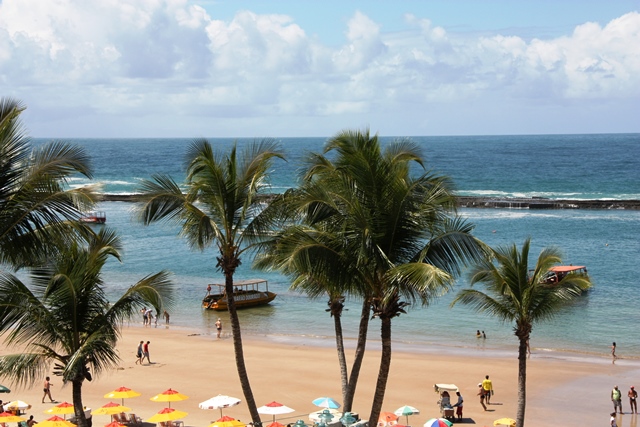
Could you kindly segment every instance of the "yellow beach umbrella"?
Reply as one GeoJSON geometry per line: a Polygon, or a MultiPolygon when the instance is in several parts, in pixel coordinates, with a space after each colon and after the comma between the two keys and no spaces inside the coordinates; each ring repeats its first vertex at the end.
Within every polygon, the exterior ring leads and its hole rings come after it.
{"type": "Polygon", "coordinates": [[[509,418],[502,418],[494,421],[494,426],[498,426],[503,425],[513,427],[515,427],[516,423],[517,422],[513,419],[509,418]]]}
{"type": "Polygon", "coordinates": [[[141,396],[141,393],[135,391],[129,388],[125,387],[121,387],[117,389],[104,395],[105,398],[110,399],[115,399],[119,398],[122,399],[122,405],[124,405],[124,398],[132,398],[141,396]]]}
{"type": "Polygon", "coordinates": [[[227,416],[224,416],[219,419],[213,423],[208,426],[211,427],[244,427],[247,425],[231,417],[227,416]]]}
{"type": "Polygon", "coordinates": [[[50,418],[43,421],[37,423],[39,427],[75,427],[76,425],[58,416],[55,416],[50,418]]]}
{"type": "Polygon", "coordinates": [[[3,412],[1,413],[0,414],[0,423],[15,422],[26,421],[26,419],[9,412],[3,412]]]}
{"type": "Polygon", "coordinates": [[[74,408],[73,404],[67,402],[63,402],[59,404],[58,404],[51,408],[44,411],[47,414],[59,415],[63,415],[70,414],[74,413],[74,408]]]}
{"type": "Polygon", "coordinates": [[[176,390],[169,389],[149,399],[156,402],[169,402],[169,409],[171,406],[171,402],[180,401],[188,399],[188,396],[187,396],[176,391],[176,390]]]}
{"type": "Polygon", "coordinates": [[[123,406],[114,402],[110,402],[97,409],[91,412],[92,414],[103,415],[112,415],[131,411],[131,408],[123,406]]]}
{"type": "Polygon", "coordinates": [[[164,408],[159,412],[145,421],[149,422],[154,423],[171,421],[186,417],[188,413],[181,411],[176,410],[172,408],[164,408]]]}

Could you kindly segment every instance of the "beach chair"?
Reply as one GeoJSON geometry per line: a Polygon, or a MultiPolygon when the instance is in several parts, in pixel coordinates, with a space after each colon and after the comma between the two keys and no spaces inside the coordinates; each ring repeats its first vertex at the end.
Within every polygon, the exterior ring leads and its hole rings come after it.
{"type": "Polygon", "coordinates": [[[133,413],[130,413],[128,418],[129,422],[129,425],[141,425],[142,423],[142,419],[133,413]]]}
{"type": "Polygon", "coordinates": [[[122,413],[118,414],[113,414],[112,416],[114,421],[119,423],[122,424],[126,424],[130,421],[127,420],[126,414],[122,413]]]}
{"type": "Polygon", "coordinates": [[[170,426],[168,427],[184,427],[184,422],[179,420],[175,420],[177,421],[173,421],[169,422],[170,426]]]}

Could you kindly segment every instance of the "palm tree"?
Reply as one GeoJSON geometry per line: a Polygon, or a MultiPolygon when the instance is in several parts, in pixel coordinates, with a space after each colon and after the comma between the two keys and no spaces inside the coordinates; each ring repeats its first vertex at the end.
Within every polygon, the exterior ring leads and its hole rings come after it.
{"type": "Polygon", "coordinates": [[[96,199],[90,188],[70,189],[66,187],[67,179],[74,174],[81,174],[90,178],[91,172],[89,158],[81,148],[58,142],[50,143],[32,150],[20,120],[20,115],[25,108],[21,103],[10,98],[2,98],[0,102],[0,262],[17,267],[36,263],[56,249],[51,243],[77,236],[71,230],[81,228],[81,223],[66,221],[78,218],[80,210],[87,210],[96,199]]]}
{"type": "Polygon", "coordinates": [[[171,177],[158,175],[142,183],[142,196],[143,204],[139,216],[145,225],[166,219],[182,226],[181,234],[186,237],[192,248],[203,250],[212,245],[216,246],[219,253],[216,266],[224,275],[227,300],[234,345],[236,364],[245,399],[254,423],[260,423],[260,418],[251,388],[244,360],[240,325],[233,296],[233,276],[241,261],[241,256],[270,231],[268,218],[259,214],[264,210],[265,199],[261,195],[273,158],[283,158],[274,141],[266,140],[251,144],[240,158],[235,143],[228,154],[215,153],[207,139],[193,141],[187,155],[188,164],[185,194],[171,177]]]}
{"type": "MultiPolygon", "coordinates": [[[[401,314],[409,303],[427,304],[450,287],[462,264],[479,257],[482,247],[470,233],[472,227],[452,215],[455,203],[448,178],[426,173],[413,177],[410,165],[423,166],[423,160],[416,144],[405,140],[397,141],[383,149],[377,136],[370,136],[368,131],[343,131],[328,141],[323,154],[314,154],[310,158],[305,180],[307,184],[298,200],[293,196],[295,210],[306,213],[303,222],[313,230],[309,237],[317,239],[324,232],[332,236],[322,242],[335,242],[330,250],[334,251],[333,262],[329,251],[313,272],[309,285],[330,287],[329,296],[350,293],[363,299],[365,308],[373,307],[373,315],[381,319],[382,354],[376,390],[369,420],[377,421],[383,402],[391,359],[391,319],[401,314]]],[[[305,274],[305,268],[293,261],[285,267],[305,274]]],[[[354,391],[356,378],[349,378],[349,391],[354,391]]],[[[298,248],[307,249],[303,237],[298,248]]]]}
{"type": "Polygon", "coordinates": [[[84,381],[102,373],[118,366],[119,357],[115,347],[120,336],[122,323],[137,313],[142,306],[152,304],[157,310],[171,302],[171,285],[165,272],[148,276],[129,288],[117,301],[110,303],[104,291],[101,269],[110,257],[120,259],[118,238],[113,231],[104,228],[87,245],[75,243],[60,249],[58,254],[44,266],[30,269],[31,285],[26,285],[10,273],[0,273],[0,334],[6,334],[5,342],[10,346],[20,346],[22,353],[0,356],[0,376],[7,377],[22,385],[32,385],[54,366],[54,373],[62,377],[63,382],[71,382],[73,402],[78,423],[81,427],[88,426],[82,407],[82,386],[84,381]]]}
{"type": "Polygon", "coordinates": [[[561,255],[557,248],[546,248],[541,251],[534,269],[530,272],[528,262],[530,246],[530,239],[526,239],[520,252],[515,245],[499,248],[492,251],[492,256],[477,264],[471,271],[471,286],[479,282],[485,286],[486,292],[475,289],[463,289],[454,299],[452,306],[459,302],[472,306],[476,311],[487,313],[505,322],[515,323],[514,332],[519,341],[518,354],[518,407],[516,419],[516,427],[524,427],[526,402],[527,345],[534,323],[551,319],[554,315],[582,293],[592,286],[588,276],[575,274],[567,275],[557,283],[552,285],[545,283],[544,277],[552,266],[561,262],[561,255]]]}

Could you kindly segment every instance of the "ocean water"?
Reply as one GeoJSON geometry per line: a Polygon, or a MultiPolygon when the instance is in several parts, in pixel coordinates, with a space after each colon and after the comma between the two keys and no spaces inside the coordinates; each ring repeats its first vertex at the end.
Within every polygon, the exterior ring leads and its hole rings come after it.
{"type": "MultiPolygon", "coordinates": [[[[532,238],[532,254],[536,256],[544,246],[557,246],[563,251],[565,263],[587,266],[595,287],[549,322],[534,326],[531,343],[537,353],[560,350],[581,354],[606,355],[613,340],[618,343],[618,351],[624,358],[640,354],[639,301],[640,211],[616,210],[559,210],[461,209],[460,213],[476,225],[475,234],[489,245],[521,244],[527,236],[532,238]]],[[[640,199],[640,134],[635,134],[599,135],[413,137],[423,148],[428,168],[450,175],[460,195],[496,197],[542,197],[572,199],[640,199]]],[[[135,220],[135,204],[123,202],[103,202],[99,208],[107,213],[107,224],[120,232],[124,242],[123,263],[110,262],[104,270],[109,292],[115,296],[136,280],[162,269],[171,270],[177,287],[177,303],[171,310],[172,324],[211,333],[218,315],[226,320],[224,314],[201,310],[200,305],[207,283],[221,282],[222,276],[215,269],[215,251],[193,252],[179,236],[176,228],[160,224],[144,227],[135,220]]],[[[404,346],[418,351],[482,349],[512,354],[518,349],[511,326],[476,313],[466,306],[449,307],[458,289],[467,285],[463,276],[452,291],[428,307],[411,307],[408,314],[393,320],[393,337],[396,347],[404,346]],[[488,340],[476,340],[476,329],[487,332],[488,340]]],[[[180,182],[184,175],[183,159],[190,139],[86,139],[68,141],[85,146],[93,160],[95,172],[93,183],[99,183],[105,193],[134,194],[140,180],[156,173],[168,173],[180,182]]],[[[279,295],[271,305],[239,312],[244,334],[288,342],[307,340],[333,345],[333,323],[327,312],[325,299],[311,300],[303,295],[289,291],[289,279],[279,274],[252,271],[250,257],[245,257],[236,278],[267,278],[270,289],[279,295]]],[[[295,185],[305,155],[310,151],[321,151],[325,138],[286,138],[281,141],[288,162],[277,162],[271,177],[271,191],[280,192],[295,185]]],[[[347,301],[344,323],[345,334],[351,341],[356,337],[360,301],[347,301]]],[[[372,346],[379,332],[377,320],[373,320],[370,327],[372,346]]],[[[220,148],[229,147],[233,139],[211,139],[220,148]]],[[[89,181],[78,178],[71,185],[86,185],[89,181]]],[[[240,147],[249,140],[239,140],[240,147]]]]}

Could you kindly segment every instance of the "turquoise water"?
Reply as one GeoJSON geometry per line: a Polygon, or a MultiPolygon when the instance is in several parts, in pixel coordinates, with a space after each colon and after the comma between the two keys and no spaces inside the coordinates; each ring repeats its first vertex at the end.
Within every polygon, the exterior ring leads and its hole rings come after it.
{"type": "MultiPolygon", "coordinates": [[[[531,344],[536,349],[566,350],[584,353],[607,354],[612,341],[616,341],[621,356],[640,354],[640,336],[637,289],[640,275],[640,211],[608,210],[568,210],[538,211],[495,209],[464,209],[460,212],[476,225],[476,235],[490,245],[522,243],[526,237],[532,237],[532,254],[537,254],[543,246],[558,246],[563,250],[566,263],[587,265],[596,287],[560,314],[554,321],[534,327],[531,344]]],[[[576,199],[640,199],[640,134],[591,135],[468,137],[418,137],[412,139],[423,146],[429,167],[452,176],[460,195],[491,196],[535,196],[576,199]]],[[[222,280],[215,270],[215,254],[212,250],[204,253],[192,252],[171,227],[159,225],[144,227],[132,219],[133,203],[105,202],[99,207],[107,213],[109,226],[117,229],[123,235],[125,256],[122,264],[110,263],[105,270],[109,291],[114,295],[143,276],[164,269],[172,271],[178,288],[178,303],[171,311],[173,325],[197,328],[209,334],[219,313],[201,311],[200,305],[207,283],[222,280]]],[[[396,343],[417,348],[446,347],[460,349],[482,347],[512,352],[517,347],[510,325],[504,325],[462,306],[448,308],[455,290],[428,307],[413,307],[408,314],[394,320],[393,336],[396,343]],[[474,337],[477,329],[486,330],[489,339],[479,341],[474,337]]],[[[93,158],[97,181],[107,193],[134,193],[140,179],[155,173],[169,173],[179,180],[184,176],[182,160],[189,140],[148,139],[116,140],[71,140],[84,145],[93,158]]],[[[251,271],[251,259],[245,259],[237,275],[237,279],[261,277],[269,279],[269,287],[279,295],[270,306],[240,312],[244,334],[288,341],[313,339],[332,344],[333,321],[325,311],[326,300],[309,301],[305,296],[290,292],[288,280],[279,274],[251,271]]],[[[272,175],[272,191],[281,191],[294,185],[302,158],[308,150],[320,151],[325,138],[282,139],[288,162],[277,163],[272,175]]],[[[354,338],[356,333],[359,301],[348,301],[344,324],[346,336],[354,338]]],[[[378,334],[378,325],[375,319],[369,329],[373,340],[378,334]]],[[[232,140],[216,139],[215,143],[227,148],[232,140]]],[[[86,181],[78,178],[72,185],[84,185],[86,181]]],[[[465,286],[463,277],[457,287],[465,286]]]]}

